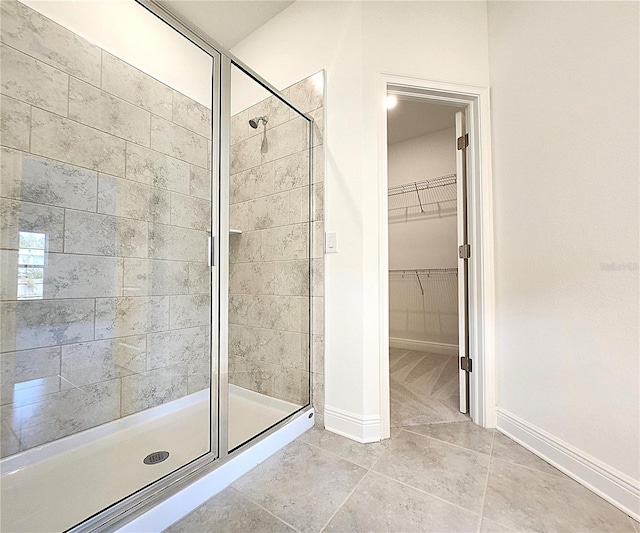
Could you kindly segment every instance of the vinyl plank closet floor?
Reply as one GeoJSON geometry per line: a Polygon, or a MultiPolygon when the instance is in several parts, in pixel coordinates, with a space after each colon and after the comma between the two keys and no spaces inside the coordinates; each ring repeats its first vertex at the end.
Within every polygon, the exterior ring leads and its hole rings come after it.
{"type": "Polygon", "coordinates": [[[448,355],[390,348],[390,379],[391,425],[397,427],[450,422],[461,422],[469,419],[459,412],[458,375],[458,358],[448,355]]]}
{"type": "Polygon", "coordinates": [[[484,532],[559,531],[587,533],[616,532],[634,533],[639,526],[632,519],[513,441],[493,430],[487,430],[466,422],[419,425],[392,429],[392,438],[379,443],[361,444],[314,427],[168,529],[167,533],[321,531],[350,532],[484,532]]]}

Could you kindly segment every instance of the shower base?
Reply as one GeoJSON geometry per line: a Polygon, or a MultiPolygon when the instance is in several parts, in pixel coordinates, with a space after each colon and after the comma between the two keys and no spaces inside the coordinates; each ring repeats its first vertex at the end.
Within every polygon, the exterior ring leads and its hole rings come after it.
{"type": "MultiPolygon", "coordinates": [[[[40,532],[63,531],[125,496],[134,492],[209,451],[209,389],[194,394],[12,456],[0,461],[0,499],[2,506],[0,529],[4,532],[40,532]],[[144,464],[143,460],[149,453],[168,450],[170,456],[162,462],[151,465],[144,464]]],[[[294,404],[271,398],[230,384],[229,406],[229,449],[234,448],[300,408],[294,404]]]]}

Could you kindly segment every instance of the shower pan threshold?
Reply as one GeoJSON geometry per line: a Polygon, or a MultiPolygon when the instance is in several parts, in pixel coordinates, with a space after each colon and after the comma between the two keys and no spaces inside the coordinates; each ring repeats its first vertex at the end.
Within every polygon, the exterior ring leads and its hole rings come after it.
{"type": "MultiPolygon", "coordinates": [[[[210,425],[209,388],[185,397],[20,453],[0,460],[0,499],[2,506],[0,530],[9,531],[49,532],[66,530],[104,508],[206,453],[209,449],[208,433],[201,431],[210,425]],[[169,457],[161,463],[148,465],[143,462],[147,455],[159,451],[169,451],[169,457]],[[92,482],[101,479],[110,481],[96,486],[92,482]]],[[[298,406],[230,385],[230,422],[229,435],[230,448],[237,446],[297,410],[298,406]]],[[[246,452],[239,451],[237,455],[242,457],[246,452]]]]}

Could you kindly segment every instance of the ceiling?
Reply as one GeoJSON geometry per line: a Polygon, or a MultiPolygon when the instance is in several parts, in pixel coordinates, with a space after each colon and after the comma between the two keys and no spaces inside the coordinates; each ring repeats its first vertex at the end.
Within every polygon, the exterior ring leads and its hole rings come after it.
{"type": "Polygon", "coordinates": [[[455,107],[428,103],[417,99],[403,99],[399,97],[397,106],[387,111],[387,134],[388,144],[394,144],[455,126],[455,112],[459,110],[455,107]]]}
{"type": "Polygon", "coordinates": [[[294,3],[294,0],[161,0],[160,3],[184,21],[196,26],[207,34],[224,48],[229,50],[272,18],[294,3]]]}

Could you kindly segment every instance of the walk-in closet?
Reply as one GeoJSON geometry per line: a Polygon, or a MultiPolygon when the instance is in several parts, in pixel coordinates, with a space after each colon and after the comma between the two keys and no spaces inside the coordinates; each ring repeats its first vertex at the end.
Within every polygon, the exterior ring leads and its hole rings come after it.
{"type": "Polygon", "coordinates": [[[460,421],[468,419],[460,411],[458,346],[459,342],[458,201],[459,186],[456,165],[456,107],[431,104],[424,101],[396,98],[394,107],[388,108],[388,186],[389,282],[389,355],[390,356],[391,427],[460,421]]]}

